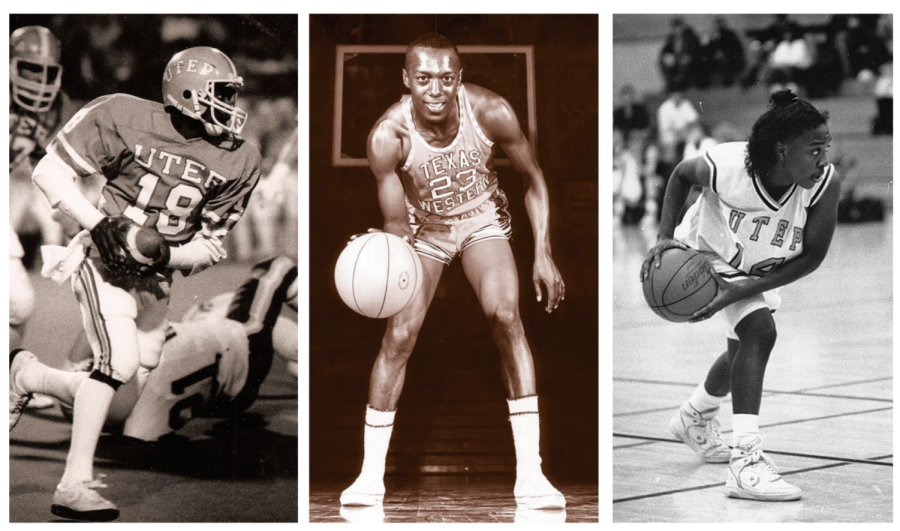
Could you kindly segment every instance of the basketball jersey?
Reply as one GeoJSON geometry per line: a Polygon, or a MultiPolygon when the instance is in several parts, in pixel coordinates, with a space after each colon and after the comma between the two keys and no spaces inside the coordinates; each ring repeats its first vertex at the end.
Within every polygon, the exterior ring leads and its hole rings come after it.
{"type": "Polygon", "coordinates": [[[122,94],[100,97],[84,106],[62,129],[48,148],[81,177],[99,173],[107,178],[100,203],[100,210],[110,216],[124,215],[142,226],[154,228],[171,243],[184,243],[201,231],[206,238],[222,238],[240,218],[259,178],[260,155],[252,145],[227,138],[183,138],[174,128],[162,104],[122,94]]]}
{"type": "Polygon", "coordinates": [[[771,197],[758,178],[749,175],[744,166],[747,142],[724,143],[709,149],[703,156],[710,173],[710,184],[686,213],[684,219],[675,231],[675,237],[696,250],[713,252],[741,273],[722,274],[726,279],[748,275],[759,278],[769,273],[779,265],[802,254],[807,210],[818,202],[834,176],[834,167],[830,164],[825,168],[823,179],[808,191],[794,183],[779,198],[771,197]]]}
{"type": "Polygon", "coordinates": [[[492,141],[487,138],[477,122],[466,94],[465,86],[461,84],[457,97],[460,123],[456,138],[448,146],[440,148],[429,145],[416,129],[412,114],[412,101],[409,95],[403,96],[401,100],[410,138],[410,152],[401,169],[400,176],[409,204],[422,213],[446,217],[457,216],[478,207],[491,196],[498,186],[497,178],[492,158],[492,141]]]}

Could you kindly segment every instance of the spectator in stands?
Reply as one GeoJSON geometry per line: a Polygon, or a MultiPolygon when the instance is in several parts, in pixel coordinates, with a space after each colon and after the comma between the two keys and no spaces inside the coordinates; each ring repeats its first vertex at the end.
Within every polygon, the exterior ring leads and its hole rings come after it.
{"type": "Polygon", "coordinates": [[[632,132],[637,131],[645,134],[650,125],[650,117],[648,109],[638,98],[632,85],[626,84],[621,89],[619,95],[619,105],[614,109],[613,118],[613,127],[623,132],[625,142],[628,142],[632,132]]]}
{"type": "Polygon", "coordinates": [[[847,19],[847,47],[846,51],[850,68],[849,75],[856,77],[863,81],[873,80],[881,65],[890,59],[885,42],[879,37],[877,28],[879,21],[879,15],[850,15],[847,19]]]}
{"type": "Polygon", "coordinates": [[[679,17],[674,17],[671,22],[671,29],[659,56],[659,65],[666,84],[667,92],[686,89],[693,85],[692,80],[699,57],[700,51],[700,42],[695,31],[679,17]]]}
{"type": "Polygon", "coordinates": [[[728,87],[738,80],[746,67],[746,59],[743,45],[741,39],[735,31],[728,26],[727,20],[720,15],[715,21],[715,27],[707,45],[705,55],[708,59],[708,64],[715,80],[724,86],[728,87]]]}
{"type": "Polygon", "coordinates": [[[877,113],[873,121],[872,132],[875,135],[892,135],[893,127],[893,120],[892,63],[888,62],[881,65],[879,78],[876,82],[874,89],[874,94],[876,102],[877,113]]]}
{"type": "Polygon", "coordinates": [[[772,23],[761,30],[751,32],[752,37],[749,45],[750,55],[749,65],[742,80],[742,84],[745,88],[755,85],[759,80],[764,79],[768,70],[769,57],[776,46],[782,39],[785,32],[789,30],[795,33],[801,32],[799,26],[786,15],[775,15],[772,23]]]}
{"type": "Polygon", "coordinates": [[[703,155],[706,151],[718,143],[708,132],[708,128],[702,121],[698,120],[688,125],[685,138],[685,145],[682,157],[683,160],[703,155]]]}
{"type": "Polygon", "coordinates": [[[668,176],[682,157],[687,133],[690,125],[700,118],[694,107],[684,96],[682,92],[675,91],[661,104],[657,112],[658,139],[662,165],[661,171],[664,176],[668,176]]]}
{"type": "Polygon", "coordinates": [[[770,91],[773,93],[786,88],[797,94],[805,94],[806,76],[809,69],[813,63],[813,57],[809,44],[803,36],[793,29],[786,29],[782,38],[775,47],[769,59],[769,79],[770,91]],[[804,92],[799,91],[800,86],[804,88],[804,92]]]}
{"type": "Polygon", "coordinates": [[[621,226],[625,221],[626,212],[638,206],[643,193],[641,179],[641,168],[638,160],[627,146],[622,131],[614,129],[613,136],[613,223],[615,227],[621,226]]]}

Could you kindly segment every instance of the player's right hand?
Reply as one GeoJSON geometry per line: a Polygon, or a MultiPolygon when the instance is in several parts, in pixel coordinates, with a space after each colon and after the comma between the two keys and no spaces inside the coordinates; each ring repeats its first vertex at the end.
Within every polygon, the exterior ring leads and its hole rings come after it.
{"type": "Polygon", "coordinates": [[[680,241],[670,238],[660,237],[655,246],[648,251],[648,256],[642,264],[640,275],[640,281],[643,282],[648,275],[651,267],[659,268],[661,255],[667,248],[676,247],[682,249],[688,249],[688,247],[680,241]]]}
{"type": "Polygon", "coordinates": [[[91,239],[100,256],[102,262],[109,270],[120,272],[125,271],[129,265],[126,256],[128,248],[126,237],[126,230],[123,230],[123,225],[131,221],[121,217],[106,217],[90,231],[91,239]]]}

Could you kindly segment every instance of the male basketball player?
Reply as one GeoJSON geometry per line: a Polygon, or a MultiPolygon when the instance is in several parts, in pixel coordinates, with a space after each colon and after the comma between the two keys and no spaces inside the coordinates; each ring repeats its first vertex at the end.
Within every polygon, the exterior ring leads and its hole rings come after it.
{"type": "MultiPolygon", "coordinates": [[[[55,373],[38,378],[50,396],[67,393],[74,397],[72,441],[63,476],[53,496],[52,513],[66,518],[103,521],[118,518],[118,508],[93,489],[105,486],[93,477],[93,456],[112,398],[119,387],[136,377],[139,390],[146,385],[150,371],[158,365],[168,328],[167,313],[169,292],[176,269],[196,272],[216,264],[225,254],[222,239],[241,216],[259,177],[260,154],[238,137],[248,115],[234,104],[243,82],[231,60],[217,49],[196,46],[174,55],[163,72],[162,104],[122,94],[106,95],[87,104],[62,128],[33,172],[33,179],[52,206],[86,229],[71,242],[68,255],[59,258],[55,274],[58,281],[69,277],[82,311],[84,327],[94,354],[94,370],[90,373],[55,373]],[[134,253],[119,229],[126,219],[160,234],[150,269],[138,273],[125,260],[134,253]],[[82,196],[74,180],[102,173],[107,180],[98,209],[82,196]]],[[[10,430],[14,426],[33,386],[18,379],[20,368],[30,360],[18,350],[10,355],[10,430]]]]}
{"type": "Polygon", "coordinates": [[[553,311],[564,297],[564,283],[552,259],[549,232],[549,203],[546,182],[509,103],[491,91],[463,82],[461,61],[455,45],[445,36],[430,34],[413,41],[407,49],[403,80],[410,93],[387,110],[373,127],[368,140],[368,161],[377,181],[378,199],[384,219],[383,230],[408,239],[423,258],[424,279],[419,296],[404,310],[391,318],[371,374],[365,433],[364,460],[360,476],[341,496],[342,505],[376,505],[383,502],[385,461],[395,415],[404,380],[406,366],[444,267],[458,256],[484,310],[500,353],[517,458],[517,477],[514,493],[518,505],[536,509],[565,507],[565,497],[547,481],[540,467],[538,404],[532,356],[524,334],[518,307],[518,277],[509,242],[510,226],[506,195],[500,190],[492,158],[493,146],[497,143],[526,182],[525,202],[535,240],[534,284],[539,302],[543,299],[542,286],[547,290],[546,311],[553,311]]]}

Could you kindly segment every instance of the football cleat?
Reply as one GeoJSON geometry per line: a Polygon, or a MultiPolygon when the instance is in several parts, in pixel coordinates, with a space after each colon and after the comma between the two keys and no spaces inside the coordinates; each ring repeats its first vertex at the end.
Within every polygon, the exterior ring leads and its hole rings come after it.
{"type": "Polygon", "coordinates": [[[105,522],[117,519],[120,514],[117,506],[97,493],[95,489],[106,488],[106,484],[102,482],[106,475],[100,474],[97,479],[89,482],[78,483],[71,487],[65,488],[59,484],[54,492],[51,512],[55,515],[74,520],[105,522]]]}
{"type": "Polygon", "coordinates": [[[548,479],[541,473],[528,476],[517,475],[514,491],[517,506],[527,509],[537,510],[550,509],[565,509],[566,505],[565,497],[555,488],[551,485],[548,479]]]}
{"type": "Polygon", "coordinates": [[[755,434],[746,437],[739,442],[729,465],[726,486],[728,496],[732,497],[762,501],[788,501],[800,499],[802,495],[802,489],[788,483],[782,478],[773,462],[763,452],[761,448],[761,437],[755,434]]]}
{"type": "Polygon", "coordinates": [[[702,459],[708,463],[729,463],[731,456],[731,452],[728,446],[723,443],[721,435],[719,421],[715,418],[718,408],[698,413],[686,400],[672,418],[669,425],[671,433],[677,438],[685,443],[702,459]]]}
{"type": "Polygon", "coordinates": [[[29,409],[44,409],[49,408],[54,406],[56,402],[52,397],[42,394],[38,393],[34,393],[31,399],[28,403],[26,407],[29,409]]]}
{"type": "Polygon", "coordinates": [[[12,430],[18,422],[23,410],[31,399],[32,395],[20,387],[17,382],[17,376],[22,367],[36,358],[32,353],[21,349],[16,349],[10,353],[9,386],[9,429],[12,430]]]}

